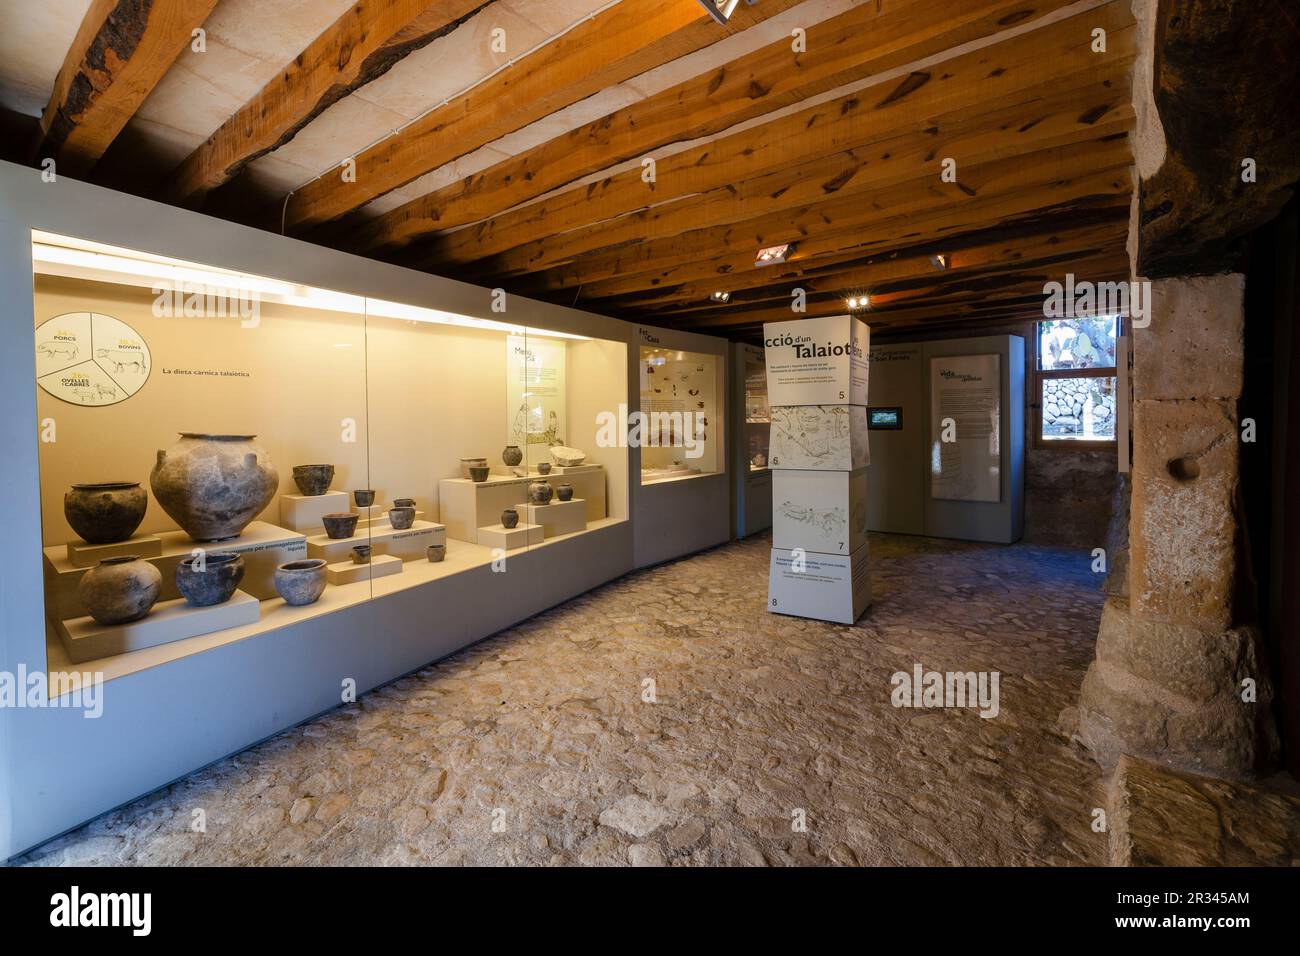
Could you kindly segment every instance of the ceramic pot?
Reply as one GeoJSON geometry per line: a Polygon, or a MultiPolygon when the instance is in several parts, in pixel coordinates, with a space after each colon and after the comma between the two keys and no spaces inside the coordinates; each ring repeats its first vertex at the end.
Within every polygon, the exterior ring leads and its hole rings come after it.
{"type": "Polygon", "coordinates": [[[485,465],[476,465],[469,468],[469,477],[476,483],[486,481],[489,474],[489,467],[485,465]]]}
{"type": "Polygon", "coordinates": [[[292,472],[293,479],[303,496],[318,496],[327,492],[335,474],[335,467],[331,464],[293,465],[292,472]]]}
{"type": "Polygon", "coordinates": [[[519,446],[515,445],[507,445],[502,454],[503,463],[508,467],[513,467],[519,465],[523,459],[523,454],[519,446]]]}
{"type": "Polygon", "coordinates": [[[139,484],[134,482],[110,482],[94,484],[75,484],[64,496],[64,514],[70,526],[88,544],[108,544],[130,539],[142,521],[147,509],[147,494],[139,484]]]}
{"type": "Polygon", "coordinates": [[[550,448],[550,453],[555,463],[562,466],[576,466],[582,464],[585,460],[585,453],[577,449],[557,445],[550,448]]]}
{"type": "Polygon", "coordinates": [[[168,450],[158,452],[157,461],[150,475],[151,490],[164,511],[196,541],[213,541],[236,537],[272,500],[278,490],[279,476],[265,451],[253,443],[253,435],[211,435],[182,432],[180,440],[168,450]]]}
{"type": "Polygon", "coordinates": [[[398,498],[394,500],[394,508],[415,508],[415,500],[412,498],[398,498]]]}
{"type": "Polygon", "coordinates": [[[444,561],[446,553],[446,544],[427,546],[426,554],[429,561],[435,563],[444,561]]]}
{"type": "Polygon", "coordinates": [[[373,505],[376,495],[375,491],[370,489],[358,489],[353,492],[354,500],[358,507],[369,507],[373,505]]]}
{"type": "Polygon", "coordinates": [[[232,552],[210,552],[203,555],[202,561],[195,557],[184,558],[176,567],[175,582],[178,590],[190,605],[198,607],[214,606],[226,602],[231,598],[245,574],[245,565],[242,555],[232,552]]]}
{"type": "Polygon", "coordinates": [[[390,508],[389,515],[390,525],[395,530],[405,530],[411,528],[414,522],[416,512],[414,507],[405,506],[390,508]]]}
{"type": "Polygon", "coordinates": [[[274,574],[274,582],[277,593],[290,605],[299,606],[312,604],[320,597],[326,587],[326,561],[322,559],[305,559],[282,564],[277,567],[274,574]]]}
{"type": "Polygon", "coordinates": [[[157,600],[161,591],[162,575],[155,566],[137,556],[108,557],[83,575],[78,585],[78,597],[94,619],[102,625],[124,624],[138,620],[147,615],[157,600]]]}
{"type": "Polygon", "coordinates": [[[328,538],[336,540],[350,538],[355,534],[359,515],[351,513],[334,513],[323,515],[322,520],[328,538]]]}
{"type": "Polygon", "coordinates": [[[501,522],[504,528],[509,529],[513,529],[518,526],[519,519],[519,515],[516,509],[512,508],[508,508],[502,511],[501,522]]]}
{"type": "Polygon", "coordinates": [[[574,492],[572,485],[566,482],[562,482],[556,486],[556,494],[560,502],[565,502],[569,501],[573,498],[574,492]]]}
{"type": "Polygon", "coordinates": [[[538,462],[537,469],[538,473],[544,476],[550,474],[553,465],[549,462],[538,462]]]}
{"type": "Polygon", "coordinates": [[[552,487],[547,481],[542,480],[538,480],[530,483],[528,487],[528,496],[531,503],[537,505],[544,505],[550,503],[554,493],[552,487]]]}
{"type": "Polygon", "coordinates": [[[352,559],[355,564],[362,565],[370,563],[372,552],[372,545],[357,545],[352,548],[352,559]]]}
{"type": "Polygon", "coordinates": [[[477,466],[487,466],[486,458],[482,457],[466,457],[460,459],[461,465],[462,477],[467,478],[472,478],[470,468],[477,466]]]}

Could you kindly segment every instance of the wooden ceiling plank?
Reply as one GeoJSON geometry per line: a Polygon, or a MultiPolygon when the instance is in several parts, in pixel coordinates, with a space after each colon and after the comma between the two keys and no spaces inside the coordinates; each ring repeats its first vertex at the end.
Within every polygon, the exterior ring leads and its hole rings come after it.
{"type": "Polygon", "coordinates": [[[778,41],[540,145],[451,186],[423,195],[365,225],[359,232],[357,249],[397,248],[437,231],[478,221],[586,177],[618,163],[635,159],[663,146],[717,134],[737,124],[798,103],[802,100],[1038,19],[1067,5],[1067,1],[969,0],[956,9],[950,0],[899,0],[881,10],[879,4],[863,4],[806,29],[807,53],[795,54],[788,39],[778,41]]]}
{"type": "Polygon", "coordinates": [[[695,3],[662,3],[657,0],[622,0],[532,53],[519,59],[474,88],[415,120],[400,131],[355,155],[355,180],[327,173],[292,192],[285,209],[286,228],[295,231],[330,221],[457,158],[601,90],[722,39],[729,32],[740,30],[793,6],[799,0],[769,0],[755,7],[742,6],[723,29],[695,3]]]}
{"type": "Polygon", "coordinates": [[[174,204],[197,205],[209,192],[233,178],[250,163],[287,142],[332,104],[387,72],[398,60],[454,29],[494,0],[359,0],[316,38],[180,164],[160,190],[160,198],[174,204]]]}
{"type": "Polygon", "coordinates": [[[29,155],[34,163],[53,157],[57,173],[80,177],[89,172],[193,38],[193,31],[202,25],[218,0],[155,0],[151,4],[126,0],[92,0],[54,82],[51,98],[43,111],[29,155]]]}

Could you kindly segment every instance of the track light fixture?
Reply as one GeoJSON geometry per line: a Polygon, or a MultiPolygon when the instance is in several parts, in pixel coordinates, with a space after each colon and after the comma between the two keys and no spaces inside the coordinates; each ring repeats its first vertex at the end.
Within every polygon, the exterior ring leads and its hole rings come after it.
{"type": "MultiPolygon", "coordinates": [[[[725,25],[732,15],[739,4],[739,0],[699,0],[700,3],[718,23],[725,25]]],[[[746,0],[748,5],[753,5],[757,0],[746,0]]]]}
{"type": "Polygon", "coordinates": [[[930,256],[930,260],[933,266],[938,270],[943,271],[947,269],[949,264],[949,259],[948,254],[938,253],[930,256]]]}
{"type": "Polygon", "coordinates": [[[846,299],[846,305],[850,312],[855,311],[864,310],[870,307],[870,297],[867,293],[860,296],[850,297],[846,299]]]}
{"type": "Polygon", "coordinates": [[[759,249],[756,256],[755,267],[782,263],[786,261],[792,253],[795,247],[795,243],[785,243],[759,249]]]}
{"type": "Polygon", "coordinates": [[[730,298],[730,292],[726,291],[716,291],[711,294],[710,299],[715,302],[722,303],[727,303],[730,298]]]}

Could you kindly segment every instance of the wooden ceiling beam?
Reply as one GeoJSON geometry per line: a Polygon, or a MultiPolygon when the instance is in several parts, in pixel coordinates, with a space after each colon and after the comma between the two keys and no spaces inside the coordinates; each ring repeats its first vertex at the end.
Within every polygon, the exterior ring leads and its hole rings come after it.
{"type": "MultiPolygon", "coordinates": [[[[912,177],[952,156],[962,166],[1067,141],[1102,122],[1132,124],[1126,73],[1133,57],[1132,30],[1117,27],[1104,56],[1088,47],[1090,19],[1076,17],[1038,32],[945,62],[938,80],[895,79],[660,159],[653,184],[645,182],[639,167],[502,214],[467,228],[433,237],[405,260],[428,266],[469,262],[499,253],[493,271],[533,271],[601,246],[673,233],[723,214],[726,207],[747,210],[762,204],[792,206],[813,197],[869,188],[912,177]],[[1045,83],[1043,61],[1055,62],[1057,68],[1045,83]]],[[[1123,11],[1107,8],[1117,25],[1132,19],[1123,11]]]]}
{"type": "Polygon", "coordinates": [[[1067,5],[1067,0],[968,0],[955,9],[950,0],[897,0],[882,10],[879,4],[863,4],[806,29],[806,53],[795,53],[788,37],[578,128],[450,186],[421,196],[361,227],[355,240],[358,251],[398,248],[437,231],[482,220],[619,163],[635,159],[663,146],[716,134],[735,125],[842,86],[1035,21],[1067,5]]]}
{"type": "Polygon", "coordinates": [[[697,3],[678,2],[666,4],[653,0],[621,0],[532,53],[514,62],[462,95],[420,117],[398,132],[354,156],[355,178],[328,173],[293,191],[285,207],[286,228],[295,232],[336,219],[358,207],[484,145],[597,92],[715,42],[794,5],[799,0],[768,0],[757,7],[740,6],[725,28],[713,21],[697,3]]]}
{"type": "Polygon", "coordinates": [[[230,180],[255,159],[280,147],[335,102],[387,72],[401,58],[454,29],[494,0],[359,0],[327,28],[179,165],[163,186],[158,197],[173,204],[197,205],[210,191],[230,180]]]}
{"type": "Polygon", "coordinates": [[[43,111],[29,155],[34,164],[53,157],[57,173],[80,177],[89,172],[184,50],[216,4],[216,0],[92,0],[54,82],[51,98],[43,111]]]}

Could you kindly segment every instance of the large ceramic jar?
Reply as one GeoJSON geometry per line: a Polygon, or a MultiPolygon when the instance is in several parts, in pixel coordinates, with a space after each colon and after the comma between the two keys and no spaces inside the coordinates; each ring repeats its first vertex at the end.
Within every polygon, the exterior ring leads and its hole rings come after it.
{"type": "Polygon", "coordinates": [[[157,600],[161,591],[162,575],[155,566],[137,556],[121,556],[103,560],[97,566],[86,571],[78,585],[78,597],[94,619],[102,625],[118,625],[138,620],[147,615],[157,600]]]}
{"type": "Polygon", "coordinates": [[[159,452],[150,479],[152,491],[164,511],[196,541],[213,541],[236,537],[271,501],[278,489],[279,477],[266,451],[253,443],[254,435],[216,435],[181,433],[181,439],[169,449],[159,452]]]}
{"type": "Polygon", "coordinates": [[[542,480],[537,480],[530,483],[528,487],[528,493],[529,501],[535,505],[544,505],[551,502],[554,492],[549,482],[542,480]]]}
{"type": "Polygon", "coordinates": [[[138,482],[109,482],[94,484],[74,484],[64,499],[64,514],[70,526],[88,544],[107,544],[129,540],[141,523],[147,508],[147,495],[138,482]]]}

